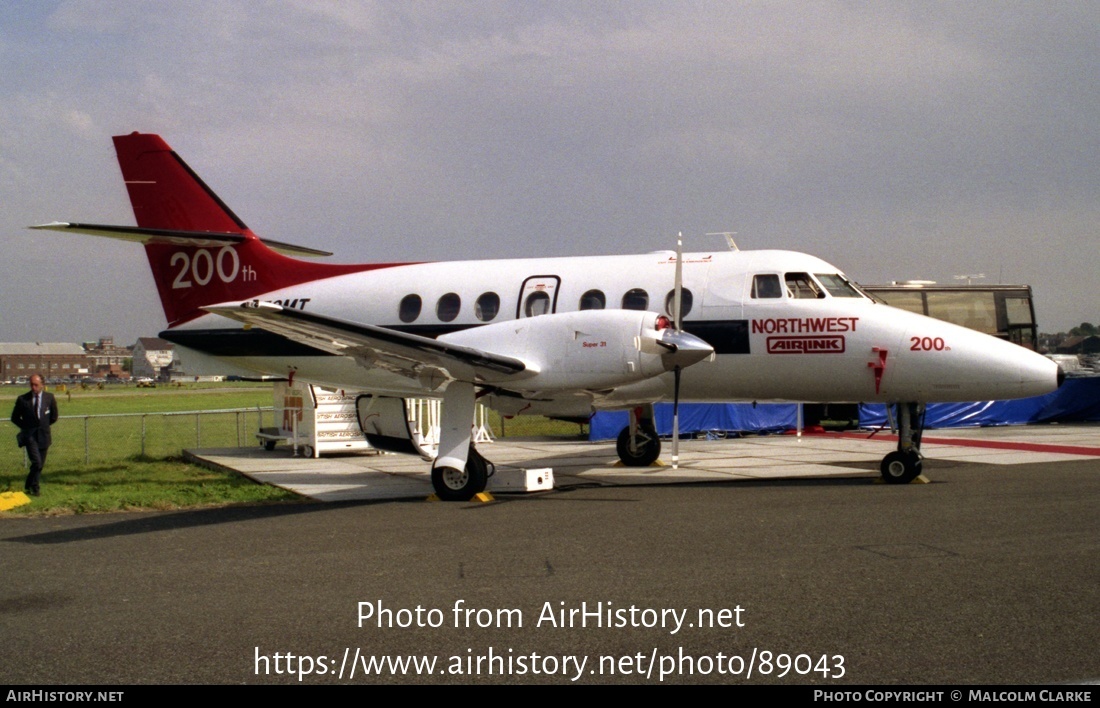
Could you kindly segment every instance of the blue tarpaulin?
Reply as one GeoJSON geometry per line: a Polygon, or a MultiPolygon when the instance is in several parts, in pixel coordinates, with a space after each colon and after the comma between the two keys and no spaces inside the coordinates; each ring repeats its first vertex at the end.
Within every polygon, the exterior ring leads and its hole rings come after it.
{"type": "MultiPolygon", "coordinates": [[[[934,403],[928,405],[925,420],[925,428],[938,428],[976,426],[989,426],[1057,422],[1100,422],[1100,377],[1068,378],[1058,390],[1042,396],[1015,400],[960,403],[934,403]]],[[[862,427],[879,427],[887,424],[885,406],[881,404],[865,404],[860,406],[859,419],[862,427]]]]}
{"type": "MultiPolygon", "coordinates": [[[[1016,400],[961,403],[934,403],[927,406],[925,428],[934,428],[1062,422],[1100,422],[1100,377],[1069,378],[1057,391],[1042,396],[1016,400]]],[[[684,435],[713,431],[734,432],[774,432],[795,429],[797,424],[797,405],[769,403],[724,403],[720,404],[680,404],[680,432],[684,435]]],[[[627,411],[600,411],[591,418],[590,440],[614,439],[628,423],[627,411]]],[[[864,404],[859,407],[860,426],[879,427],[887,424],[884,404],[864,404]]],[[[672,418],[672,404],[658,404],[655,408],[656,423],[659,435],[671,436],[672,418]]]]}
{"type": "MultiPolygon", "coordinates": [[[[680,431],[682,435],[711,431],[735,431],[750,432],[781,431],[796,428],[797,404],[783,403],[764,403],[754,406],[750,403],[725,403],[721,404],[680,404],[680,431]]],[[[600,411],[592,417],[590,425],[590,440],[614,439],[628,423],[628,413],[624,411],[600,411]]],[[[672,431],[672,404],[657,404],[655,408],[655,421],[659,435],[670,436],[672,431]]]]}

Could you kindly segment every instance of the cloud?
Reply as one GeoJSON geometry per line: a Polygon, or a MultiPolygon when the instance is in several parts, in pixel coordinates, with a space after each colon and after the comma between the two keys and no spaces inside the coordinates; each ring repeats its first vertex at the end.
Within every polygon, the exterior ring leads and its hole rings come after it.
{"type": "MultiPolygon", "coordinates": [[[[914,277],[950,280],[956,270],[1011,273],[1036,287],[1042,315],[1061,328],[1091,318],[1085,263],[1099,255],[1095,231],[1100,147],[1093,122],[1098,112],[1096,27],[1100,11],[1093,3],[682,3],[500,2],[476,3],[135,3],[118,0],[16,9],[0,33],[0,58],[10,70],[0,77],[0,198],[11,205],[2,225],[10,233],[42,218],[130,219],[108,136],[136,130],[161,133],[251,226],[272,238],[330,248],[346,261],[639,251],[665,247],[683,230],[691,247],[707,248],[706,231],[736,230],[742,247],[785,247],[822,254],[865,281],[914,277]]],[[[95,258],[96,246],[72,246],[81,258],[95,258]]]]}

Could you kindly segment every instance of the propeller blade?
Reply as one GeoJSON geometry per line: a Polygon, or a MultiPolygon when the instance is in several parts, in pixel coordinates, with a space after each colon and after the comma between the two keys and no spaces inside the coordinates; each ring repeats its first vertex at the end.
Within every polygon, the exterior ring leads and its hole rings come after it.
{"type": "MultiPolygon", "coordinates": [[[[682,231],[676,234],[676,273],[672,291],[672,322],[675,329],[674,342],[668,342],[671,346],[671,359],[683,359],[685,354],[680,352],[682,345],[689,344],[689,349],[695,349],[696,343],[684,341],[683,324],[683,309],[681,297],[684,285],[684,235],[682,231]]],[[[672,393],[672,469],[680,468],[680,374],[683,368],[678,361],[672,371],[673,380],[672,393]]]]}
{"type": "Polygon", "coordinates": [[[674,282],[673,312],[671,314],[676,333],[682,331],[682,257],[683,253],[682,244],[682,232],[679,232],[677,240],[676,259],[674,282]]]}
{"type": "Polygon", "coordinates": [[[673,413],[672,440],[672,465],[673,469],[677,469],[679,460],[678,450],[679,434],[679,414],[678,410],[679,402],[680,383],[682,368],[678,365],[674,370],[674,390],[673,413]]]}

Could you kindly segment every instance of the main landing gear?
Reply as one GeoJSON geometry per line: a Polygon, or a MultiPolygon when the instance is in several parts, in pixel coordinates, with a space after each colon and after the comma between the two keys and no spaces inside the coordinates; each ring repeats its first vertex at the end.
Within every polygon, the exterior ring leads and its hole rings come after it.
{"type": "Polygon", "coordinates": [[[474,447],[471,432],[475,409],[476,393],[473,384],[453,380],[444,392],[442,402],[438,454],[433,465],[431,477],[434,490],[439,499],[446,501],[467,501],[484,491],[494,468],[474,447]]]}
{"type": "Polygon", "coordinates": [[[922,472],[922,458],[919,451],[920,441],[924,426],[925,406],[919,403],[898,403],[898,426],[899,432],[898,449],[884,457],[879,468],[884,482],[890,484],[905,484],[914,480],[922,472]]]}
{"type": "Polygon", "coordinates": [[[493,465],[480,454],[473,445],[469,446],[465,465],[463,469],[447,466],[433,466],[431,476],[433,487],[437,496],[443,501],[467,501],[485,490],[493,465]]]}
{"type": "Polygon", "coordinates": [[[616,450],[623,465],[631,467],[643,467],[652,465],[659,457],[661,449],[661,442],[656,430],[652,403],[629,410],[629,425],[622,430],[617,439],[616,450]]]}

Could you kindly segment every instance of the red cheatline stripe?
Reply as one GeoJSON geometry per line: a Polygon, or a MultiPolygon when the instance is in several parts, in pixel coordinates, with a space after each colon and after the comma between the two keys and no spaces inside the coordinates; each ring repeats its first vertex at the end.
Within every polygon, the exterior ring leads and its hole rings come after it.
{"type": "MultiPolygon", "coordinates": [[[[1092,456],[1100,456],[1100,448],[1092,447],[1005,441],[975,440],[952,438],[941,438],[922,436],[922,443],[944,444],[954,446],[1036,452],[1056,453],[1092,456]]],[[[871,434],[846,432],[840,434],[844,437],[881,440],[891,442],[897,442],[898,436],[890,434],[875,434],[872,439],[871,434]]]]}

